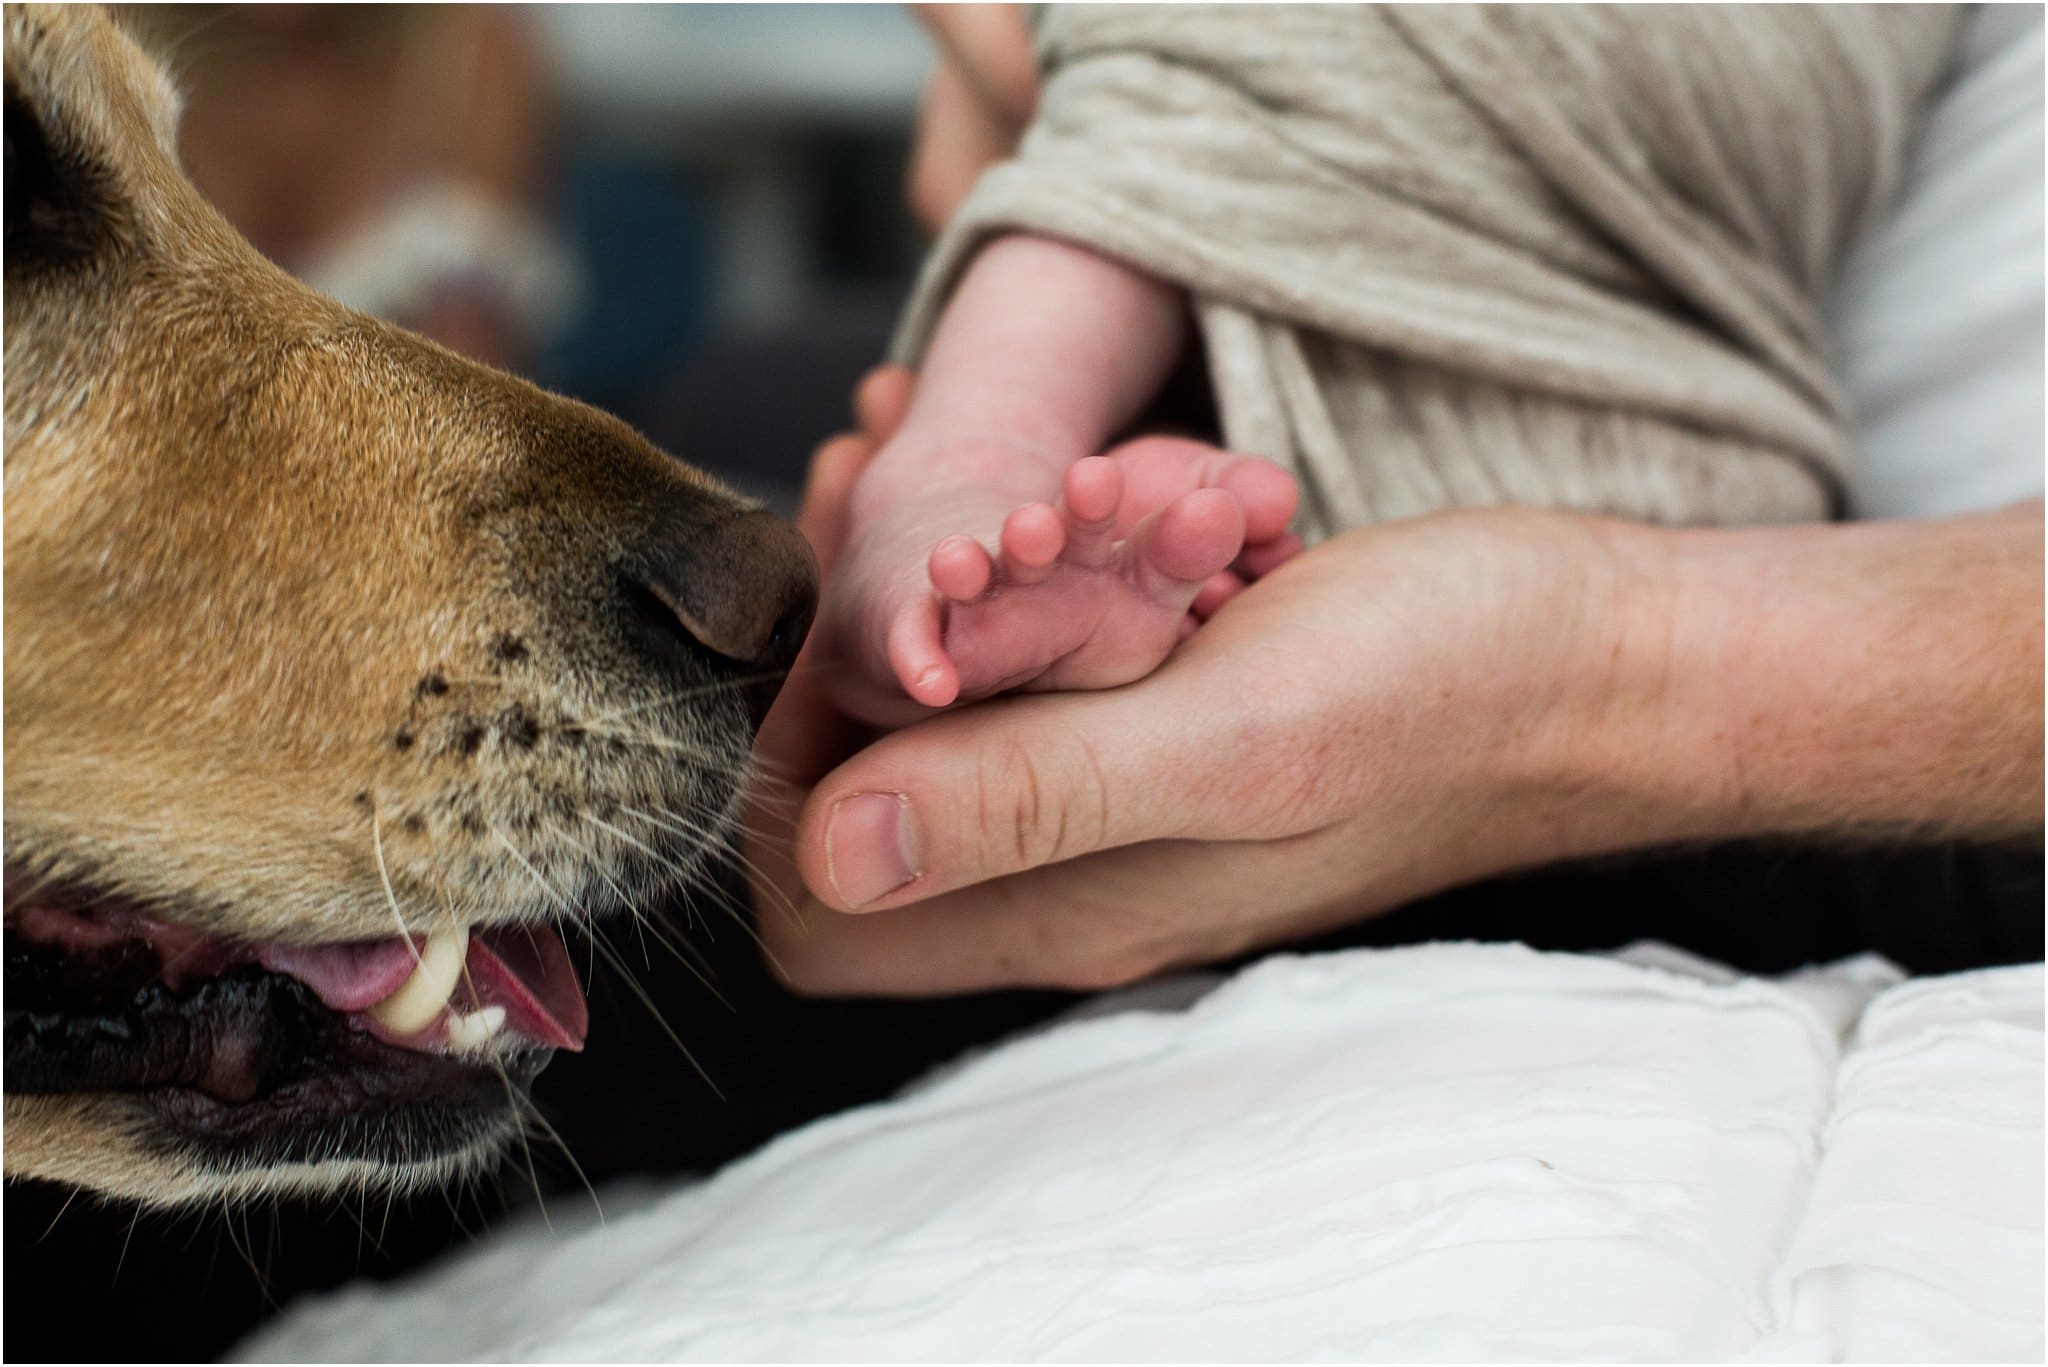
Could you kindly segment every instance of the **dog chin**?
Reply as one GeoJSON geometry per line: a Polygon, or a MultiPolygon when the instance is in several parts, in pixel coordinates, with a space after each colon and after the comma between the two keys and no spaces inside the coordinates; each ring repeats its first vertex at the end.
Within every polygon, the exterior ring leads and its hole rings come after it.
{"type": "Polygon", "coordinates": [[[257,1200],[338,1198],[388,1194],[398,1196],[449,1187],[493,1169],[521,1135],[521,1121],[500,1095],[500,1106],[467,1116],[466,1137],[446,1130],[432,1153],[398,1162],[342,1155],[295,1162],[260,1150],[228,1155],[208,1146],[183,1144],[160,1128],[159,1115],[141,1098],[113,1094],[62,1096],[9,1095],[5,1102],[11,1176],[59,1183],[144,1210],[173,1211],[197,1205],[235,1205],[257,1200]]]}

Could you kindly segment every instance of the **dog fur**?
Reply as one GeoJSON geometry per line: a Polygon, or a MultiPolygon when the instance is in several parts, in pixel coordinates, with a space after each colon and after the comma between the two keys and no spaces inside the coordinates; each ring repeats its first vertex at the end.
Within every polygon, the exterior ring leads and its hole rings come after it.
{"type": "MultiPolygon", "coordinates": [[[[742,674],[685,660],[657,669],[622,619],[620,576],[642,579],[702,642],[764,641],[761,612],[805,623],[816,572],[795,533],[650,447],[621,422],[485,368],[315,294],[260,257],[190,186],[176,163],[177,97],[161,70],[101,11],[12,4],[4,11],[9,193],[5,289],[5,842],[10,873],[89,886],[222,936],[343,941],[446,926],[580,919],[695,873],[733,809],[752,730],[742,674]]],[[[65,1181],[145,1203],[438,1179],[492,1157],[515,1130],[513,1107],[462,1146],[413,1158],[219,1162],[182,1146],[129,1094],[7,1096],[6,1173],[65,1181]]]]}

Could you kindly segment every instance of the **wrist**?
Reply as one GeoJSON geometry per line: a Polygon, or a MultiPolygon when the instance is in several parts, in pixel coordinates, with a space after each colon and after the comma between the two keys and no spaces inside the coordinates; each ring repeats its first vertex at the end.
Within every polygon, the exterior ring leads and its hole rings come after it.
{"type": "MultiPolygon", "coordinates": [[[[1331,818],[1366,881],[1348,894],[1351,906],[1382,907],[1513,870],[1697,836],[1701,823],[1687,786],[1675,779],[1686,737],[1669,733],[1671,706],[1663,636],[1675,587],[1667,551],[1649,529],[1577,515],[1519,509],[1488,509],[1449,513],[1347,534],[1304,556],[1297,581],[1285,568],[1257,590],[1269,596],[1288,585],[1381,584],[1400,586],[1366,597],[1357,630],[1335,674],[1321,681],[1329,702],[1315,712],[1314,731],[1349,761],[1336,780],[1320,783],[1307,807],[1311,819],[1331,818]]],[[[1257,735],[1254,750],[1299,755],[1283,708],[1274,736],[1257,735]]]]}
{"type": "Polygon", "coordinates": [[[1768,835],[1869,839],[1910,834],[1996,837],[2038,830],[2041,799],[2041,544],[2038,508],[1940,521],[1676,531],[1621,524],[1601,525],[1622,569],[1609,627],[1582,635],[1574,650],[1557,731],[1569,739],[1546,752],[1554,792],[1579,794],[1579,853],[1768,835]]]}
{"type": "Polygon", "coordinates": [[[1729,651],[1743,633],[1730,607],[1742,594],[1735,584],[1716,582],[1688,533],[1621,521],[1588,520],[1584,529],[1594,550],[1578,629],[1566,641],[1547,726],[1536,729],[1534,784],[1544,795],[1560,857],[1577,857],[1741,835],[1754,813],[1747,809],[1739,756],[1730,746],[1725,711],[1729,651]]]}
{"type": "Polygon", "coordinates": [[[1702,725],[1695,710],[1699,681],[1688,677],[1689,656],[1700,647],[1687,628],[1697,605],[1671,532],[1627,521],[1558,514],[1524,514],[1542,534],[1526,567],[1526,584],[1543,586],[1540,598],[1513,595],[1506,639],[1518,642],[1499,734],[1474,779],[1478,856],[1495,872],[1646,847],[1715,838],[1724,828],[1734,795],[1712,725],[1702,725]]]}

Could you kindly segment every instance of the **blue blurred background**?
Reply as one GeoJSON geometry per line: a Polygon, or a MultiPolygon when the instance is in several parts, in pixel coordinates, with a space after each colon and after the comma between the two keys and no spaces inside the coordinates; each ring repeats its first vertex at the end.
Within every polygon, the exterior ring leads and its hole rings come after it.
{"type": "Polygon", "coordinates": [[[664,446],[785,505],[810,446],[845,420],[847,395],[861,370],[878,358],[921,246],[901,192],[908,133],[930,57],[927,39],[900,5],[762,5],[590,6],[537,7],[530,15],[561,92],[559,224],[585,275],[581,306],[534,366],[540,381],[624,414],[664,446]]]}

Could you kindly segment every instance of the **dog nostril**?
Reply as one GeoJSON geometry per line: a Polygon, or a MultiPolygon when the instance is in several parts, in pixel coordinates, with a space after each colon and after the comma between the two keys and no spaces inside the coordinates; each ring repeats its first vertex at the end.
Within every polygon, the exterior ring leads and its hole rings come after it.
{"type": "Polygon", "coordinates": [[[795,659],[807,636],[815,605],[814,599],[809,599],[799,608],[792,609],[777,620],[768,639],[764,658],[786,668],[795,659]]]}
{"type": "Polygon", "coordinates": [[[745,672],[781,672],[793,661],[808,630],[817,594],[817,571],[809,547],[793,528],[764,512],[748,512],[707,527],[663,537],[661,527],[624,573],[628,625],[658,657],[669,657],[677,645],[690,643],[745,672]]]}

